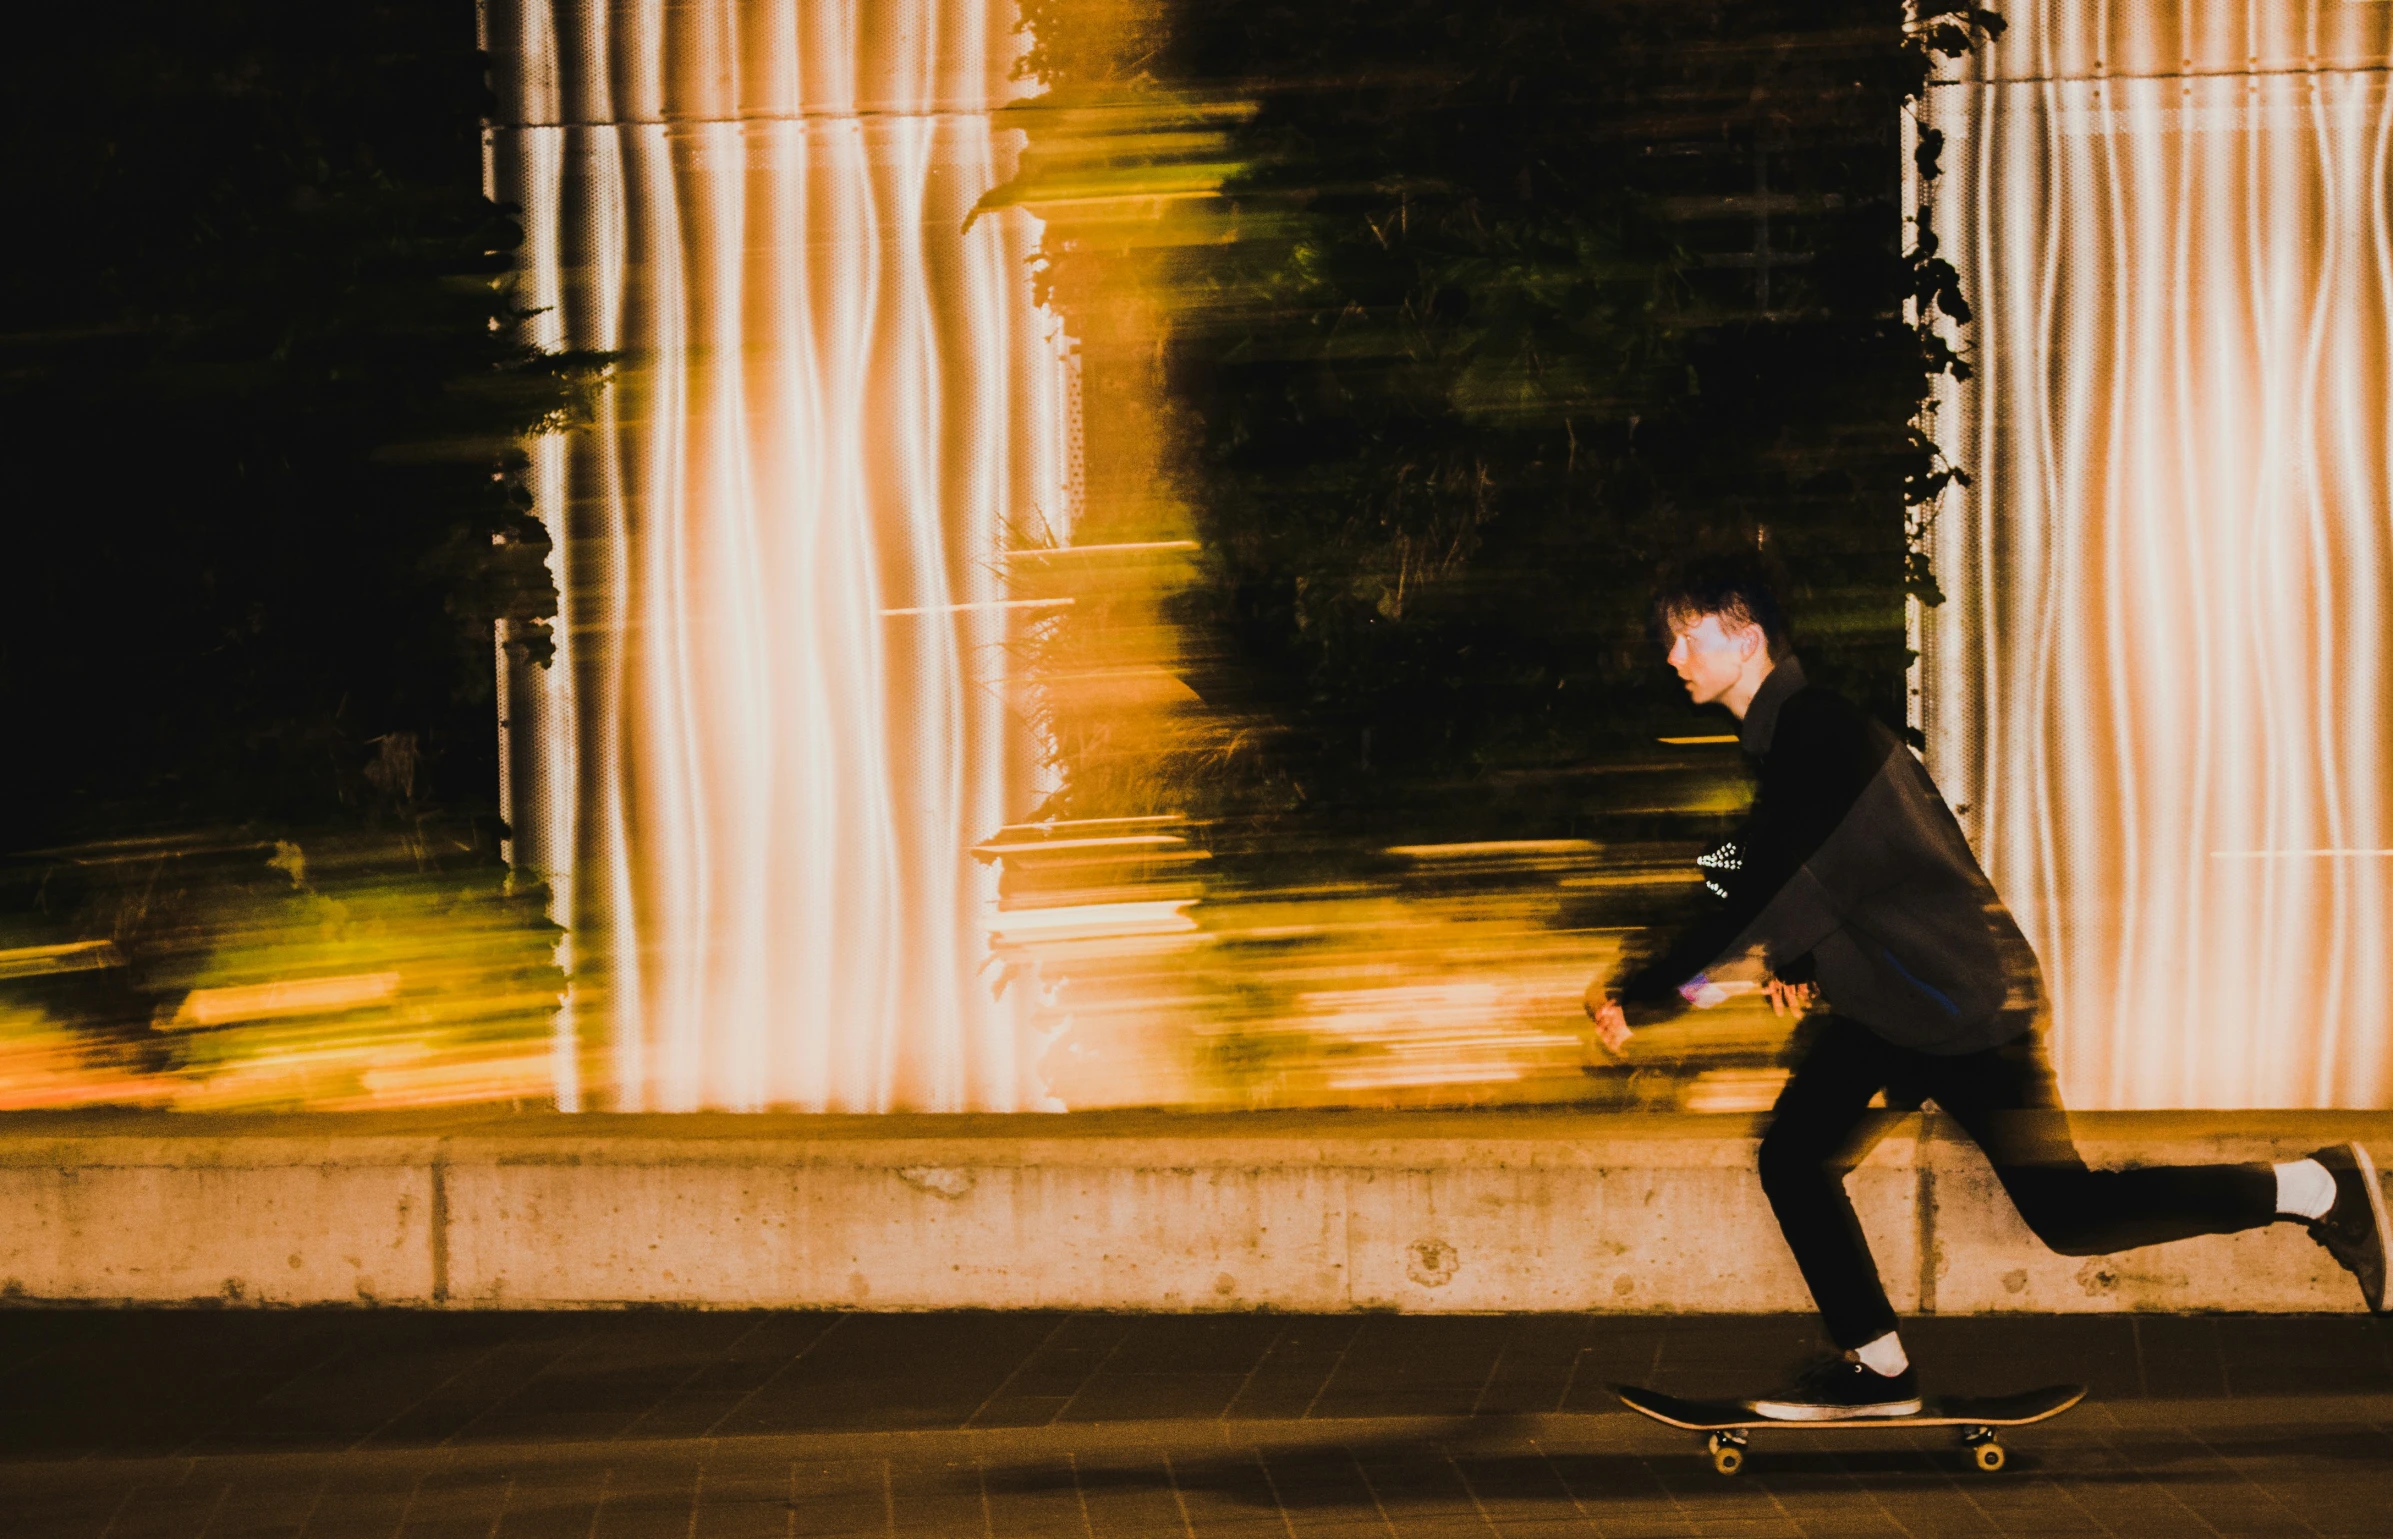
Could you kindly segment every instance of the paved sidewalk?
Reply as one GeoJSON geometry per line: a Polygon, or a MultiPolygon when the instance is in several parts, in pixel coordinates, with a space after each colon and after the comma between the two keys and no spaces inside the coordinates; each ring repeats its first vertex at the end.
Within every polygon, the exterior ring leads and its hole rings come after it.
{"type": "Polygon", "coordinates": [[[2393,1534],[2393,1328],[2365,1317],[1950,1317],[1912,1321],[1905,1334],[1933,1389],[1992,1392],[2060,1380],[2088,1382],[2093,1402],[2057,1422],[2009,1434],[2010,1468],[1976,1474],[1946,1435],[1920,1431],[1757,1434],[1744,1475],[1715,1476],[1697,1439],[1619,1412],[1603,1385],[1629,1379],[1692,1395],[1747,1390],[1814,1345],[1802,1318],[1117,1316],[1036,1314],[130,1312],[0,1310],[0,1533],[11,1539],[632,1539],[722,1536],[1395,1536],[2270,1535],[2393,1534]]]}

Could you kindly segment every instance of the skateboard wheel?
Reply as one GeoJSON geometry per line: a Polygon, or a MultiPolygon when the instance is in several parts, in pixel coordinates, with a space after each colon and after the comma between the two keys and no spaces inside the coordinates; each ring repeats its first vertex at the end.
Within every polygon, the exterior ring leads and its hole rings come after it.
{"type": "Polygon", "coordinates": [[[1723,1476],[1738,1474],[1744,1462],[1744,1451],[1739,1441],[1715,1432],[1709,1440],[1710,1451],[1715,1471],[1723,1476]]]}
{"type": "Polygon", "coordinates": [[[2007,1461],[2006,1451],[1998,1441],[1988,1440],[1976,1443],[1971,1449],[1973,1460],[1979,1470],[1990,1473],[2001,1470],[2007,1461]]]}

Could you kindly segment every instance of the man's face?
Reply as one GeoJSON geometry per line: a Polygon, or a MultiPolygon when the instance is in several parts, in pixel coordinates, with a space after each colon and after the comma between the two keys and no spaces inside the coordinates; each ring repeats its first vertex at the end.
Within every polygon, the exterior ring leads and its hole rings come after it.
{"type": "Polygon", "coordinates": [[[1707,705],[1723,700],[1739,680],[1748,657],[1759,650],[1759,627],[1728,623],[1717,613],[1673,618],[1671,625],[1672,644],[1667,660],[1681,678],[1694,704],[1707,705]]]}

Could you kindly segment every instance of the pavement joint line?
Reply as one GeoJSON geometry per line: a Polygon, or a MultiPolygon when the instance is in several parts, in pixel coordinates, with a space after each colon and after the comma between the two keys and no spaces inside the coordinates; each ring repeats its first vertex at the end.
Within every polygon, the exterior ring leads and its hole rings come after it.
{"type": "MultiPolygon", "coordinates": [[[[353,1472],[472,1474],[485,1471],[637,1464],[662,1459],[713,1461],[878,1459],[923,1463],[1052,1459],[1066,1455],[1264,1451],[1373,1446],[1434,1447],[1465,1453],[1492,1451],[1643,1453],[1698,1446],[1695,1436],[1624,1411],[1230,1421],[1216,1418],[1057,1424],[1009,1428],[954,1428],[758,1434],[723,1437],[477,1443],[381,1448],[336,1447],[0,1461],[0,1489],[101,1477],[144,1478],[172,1468],[186,1478],[225,1478],[317,1470],[331,1462],[353,1472]]],[[[2069,1439],[2072,1422],[2088,1418],[2108,1432],[2147,1434],[2212,1430],[2314,1436],[2322,1429],[2380,1428],[2393,1423],[2393,1393],[2202,1400],[2093,1402],[2053,1423],[2006,1430],[2004,1438],[2022,1447],[2069,1439]]],[[[1768,1437],[1858,1439],[1862,1433],[1824,1433],[1794,1423],[1768,1437]]],[[[1948,1430],[1893,1426],[1886,1433],[1944,1441],[1948,1430]]]]}

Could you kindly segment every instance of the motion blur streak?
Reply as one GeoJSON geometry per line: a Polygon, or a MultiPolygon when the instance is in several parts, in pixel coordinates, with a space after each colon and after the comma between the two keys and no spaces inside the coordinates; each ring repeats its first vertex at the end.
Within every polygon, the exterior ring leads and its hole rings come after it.
{"type": "Polygon", "coordinates": [[[1933,555],[1950,603],[1926,615],[1925,723],[1932,765],[2044,957],[2054,994],[2057,1056],[2070,1100],[2092,1107],[2393,1105],[2387,1014],[2393,995],[2387,778],[2393,755],[2387,599],[2393,572],[2393,403],[2386,363],[2393,332],[2393,107],[2386,76],[2393,7],[2325,0],[2253,6],[2238,0],[2035,0],[2003,8],[2009,34],[1929,95],[1928,122],[1947,136],[1932,223],[1980,316],[1967,334],[1977,374],[1939,403],[1939,437],[1977,482],[1942,512],[1933,555]]]}
{"type": "Polygon", "coordinates": [[[369,974],[302,979],[239,987],[194,990],[185,999],[174,1020],[175,1025],[213,1026],[234,1022],[328,1014],[390,1003],[400,992],[401,975],[394,971],[369,974]]]}
{"type": "Polygon", "coordinates": [[[575,979],[556,1076],[560,1103],[647,1109],[1007,1110],[1041,1103],[1015,1001],[997,996],[987,964],[997,876],[969,853],[1037,795],[1038,756],[1006,708],[1007,651],[1028,619],[1005,592],[1006,549],[1068,541],[1069,368],[1055,324],[1029,297],[1035,222],[1018,210],[966,217],[1011,168],[1012,136],[993,127],[1019,46],[1007,0],[488,0],[482,18],[500,106],[489,149],[494,193],[525,210],[529,303],[545,308],[551,345],[619,352],[594,425],[535,463],[537,505],[556,535],[563,610],[556,666],[513,670],[505,706],[515,861],[549,876],[572,938],[575,979]]]}

